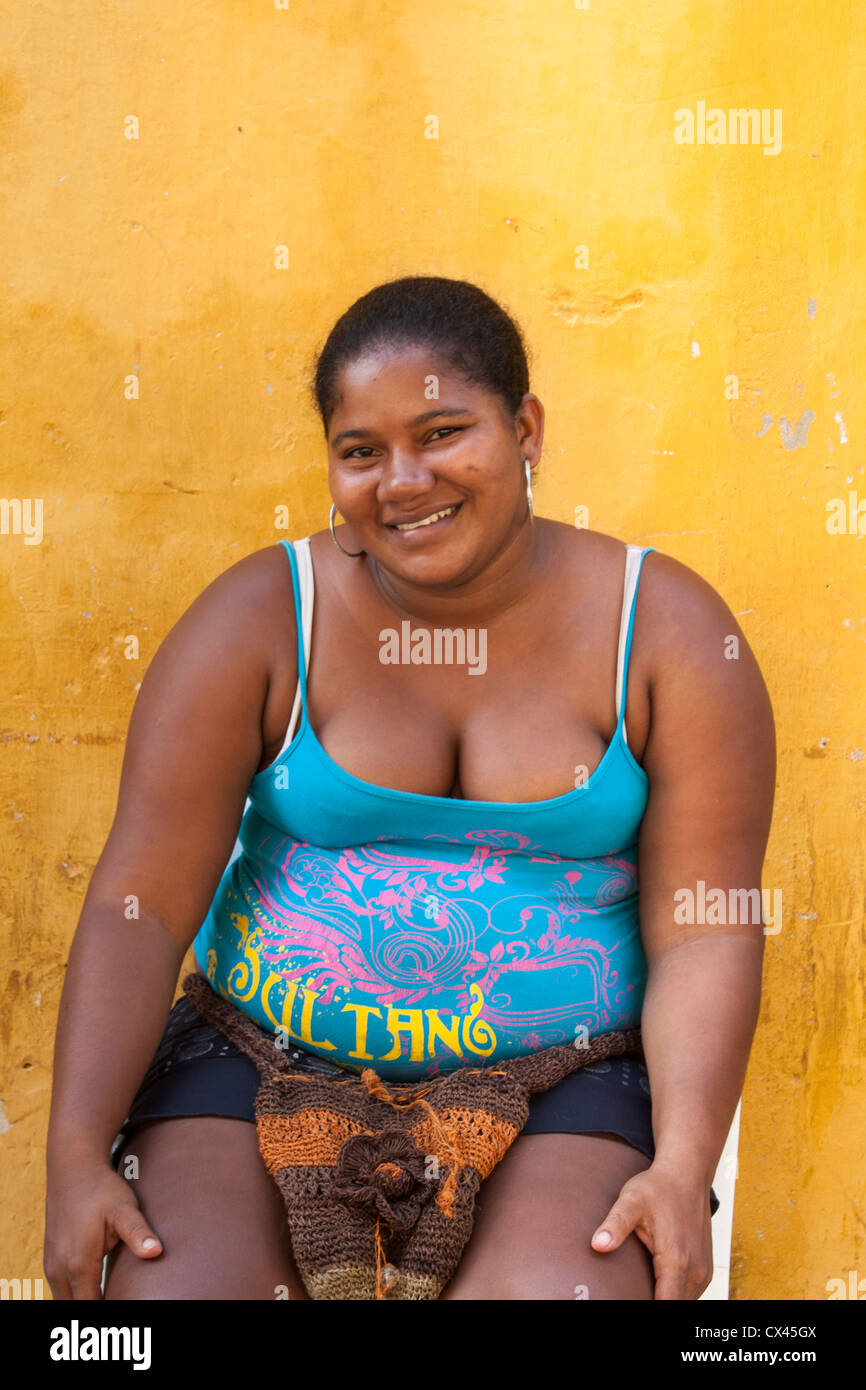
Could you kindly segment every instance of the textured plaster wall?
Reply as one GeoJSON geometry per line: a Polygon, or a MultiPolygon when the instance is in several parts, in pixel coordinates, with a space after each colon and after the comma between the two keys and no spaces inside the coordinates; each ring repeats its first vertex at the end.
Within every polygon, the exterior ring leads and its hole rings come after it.
{"type": "Polygon", "coordinates": [[[708,5],[679,0],[500,3],[240,3],[4,3],[0,12],[0,238],[0,452],[4,498],[43,503],[42,539],[30,545],[8,510],[0,539],[3,676],[0,700],[2,1011],[0,1015],[0,1275],[41,1275],[43,1165],[54,1027],[68,944],[113,815],[127,722],[142,674],[167,629],[208,582],[242,555],[276,541],[275,508],[288,506],[292,536],[323,527],[328,507],[322,440],[305,391],[310,359],[337,315],[371,285],[403,273],[439,273],[478,281],[518,316],[533,350],[533,386],[547,407],[546,447],[535,499],[539,512],[568,521],[585,505],[590,526],[673,554],[714,583],[738,616],[767,676],[779,726],[779,788],[764,885],[783,890],[783,929],[767,939],[765,1004],[744,1095],[731,1267],[732,1298],[824,1299],[829,1278],[866,1277],[866,1045],[864,1041],[864,677],[866,670],[865,546],[856,521],[864,478],[863,328],[851,312],[863,268],[863,10],[857,3],[708,5]],[[765,132],[753,143],[677,142],[698,106],[765,111],[765,132]],[[828,532],[828,501],[854,505],[842,534],[828,532]]]}

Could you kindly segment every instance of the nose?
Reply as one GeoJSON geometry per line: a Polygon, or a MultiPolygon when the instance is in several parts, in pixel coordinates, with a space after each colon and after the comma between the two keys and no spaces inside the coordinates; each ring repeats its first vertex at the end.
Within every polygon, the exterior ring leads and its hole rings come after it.
{"type": "Polygon", "coordinates": [[[376,494],[378,501],[403,500],[429,491],[435,486],[436,476],[422,457],[413,450],[395,448],[382,468],[376,494]]]}

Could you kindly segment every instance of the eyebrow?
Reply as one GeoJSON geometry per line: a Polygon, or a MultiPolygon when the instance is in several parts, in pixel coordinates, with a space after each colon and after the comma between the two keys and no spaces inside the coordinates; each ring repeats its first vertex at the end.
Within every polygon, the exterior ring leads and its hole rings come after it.
{"type": "MultiPolygon", "coordinates": [[[[451,408],[441,406],[416,416],[408,422],[410,429],[436,418],[447,416],[463,416],[475,414],[470,409],[457,407],[451,408]]],[[[352,438],[364,438],[373,431],[360,428],[341,431],[332,442],[332,447],[335,447],[345,440],[352,438]]]]}

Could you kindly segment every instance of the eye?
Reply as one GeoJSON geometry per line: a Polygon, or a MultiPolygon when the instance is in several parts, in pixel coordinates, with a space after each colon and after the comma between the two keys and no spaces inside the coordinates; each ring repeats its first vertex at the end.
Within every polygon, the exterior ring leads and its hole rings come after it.
{"type": "MultiPolygon", "coordinates": [[[[359,462],[367,461],[374,450],[371,446],[358,446],[341,456],[345,460],[353,459],[359,462]],[[368,451],[365,453],[359,453],[363,450],[368,451]]],[[[431,431],[430,440],[434,439],[436,436],[444,433],[446,437],[453,433],[461,432],[464,427],[459,427],[455,426],[447,427],[437,427],[432,433],[431,431]]]]}
{"type": "Polygon", "coordinates": [[[445,431],[448,433],[460,432],[463,427],[437,427],[437,429],[433,431],[432,437],[445,431]]]}

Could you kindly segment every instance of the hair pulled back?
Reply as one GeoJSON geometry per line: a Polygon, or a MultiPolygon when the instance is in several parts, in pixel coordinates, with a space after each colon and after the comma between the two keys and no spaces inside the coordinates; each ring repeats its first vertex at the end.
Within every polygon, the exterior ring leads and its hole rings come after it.
{"type": "Polygon", "coordinates": [[[474,283],[432,275],[404,277],[376,286],[353,303],[335,323],[315,364],[312,391],[327,438],[331,418],[339,400],[338,379],[342,370],[367,352],[414,346],[425,347],[465,380],[498,396],[510,414],[515,415],[529,387],[527,353],[520,329],[504,308],[474,283]]]}

